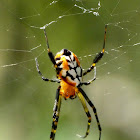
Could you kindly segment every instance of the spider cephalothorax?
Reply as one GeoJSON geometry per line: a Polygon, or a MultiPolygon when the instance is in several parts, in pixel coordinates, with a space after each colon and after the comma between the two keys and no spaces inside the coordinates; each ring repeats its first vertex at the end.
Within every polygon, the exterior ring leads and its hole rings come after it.
{"type": "Polygon", "coordinates": [[[89,133],[90,126],[91,120],[91,116],[86,104],[86,101],[93,110],[97,123],[99,131],[99,140],[101,139],[101,128],[100,124],[96,110],[95,106],[82,89],[81,86],[84,85],[88,85],[92,83],[96,78],[96,68],[95,66],[97,62],[101,59],[104,54],[105,50],[105,46],[106,34],[107,26],[106,24],[105,29],[104,40],[103,47],[102,51],[96,55],[90,68],[89,68],[84,72],[82,72],[82,67],[81,69],[80,63],[76,55],[72,52],[66,49],[62,49],[61,51],[57,53],[55,57],[54,56],[52,52],[50,50],[47,35],[45,29],[44,30],[45,36],[47,43],[48,54],[50,59],[52,62],[56,70],[57,75],[57,79],[52,79],[44,78],[44,77],[40,71],[39,69],[39,65],[37,59],[38,58],[35,58],[37,70],[40,75],[44,81],[47,81],[60,83],[60,85],[57,90],[56,92],[56,96],[55,101],[53,112],[53,119],[51,132],[50,136],[50,140],[54,140],[58,122],[61,104],[62,97],[64,97],[64,99],[69,99],[67,98],[73,99],[77,96],[78,96],[81,102],[86,114],[88,118],[88,122],[86,134],[83,136],[78,135],[79,137],[86,138],[89,133]],[[88,73],[93,70],[94,68],[94,77],[90,80],[86,82],[83,81],[83,77],[88,73]]]}

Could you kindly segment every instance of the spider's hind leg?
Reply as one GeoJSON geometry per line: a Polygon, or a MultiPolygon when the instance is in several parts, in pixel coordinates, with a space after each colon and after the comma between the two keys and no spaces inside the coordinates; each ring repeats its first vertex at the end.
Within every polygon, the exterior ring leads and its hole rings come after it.
{"type": "Polygon", "coordinates": [[[42,80],[52,82],[60,83],[60,80],[58,79],[49,79],[44,77],[39,68],[39,66],[37,58],[35,58],[36,66],[36,68],[39,74],[42,78],[42,80]]]}
{"type": "Polygon", "coordinates": [[[104,39],[102,51],[98,53],[95,57],[93,61],[93,63],[90,68],[87,69],[83,74],[83,76],[92,71],[96,64],[97,62],[98,64],[99,59],[100,61],[103,56],[105,51],[105,49],[106,35],[107,29],[107,25],[105,25],[105,28],[104,39]]]}
{"type": "Polygon", "coordinates": [[[90,80],[89,80],[86,82],[81,82],[81,85],[88,85],[92,83],[92,82],[96,80],[96,67],[94,67],[94,77],[90,80]]]}
{"type": "Polygon", "coordinates": [[[50,49],[47,35],[46,30],[44,28],[45,39],[46,37],[46,42],[48,53],[50,59],[54,65],[56,64],[53,53],[50,51],[50,49]]]}

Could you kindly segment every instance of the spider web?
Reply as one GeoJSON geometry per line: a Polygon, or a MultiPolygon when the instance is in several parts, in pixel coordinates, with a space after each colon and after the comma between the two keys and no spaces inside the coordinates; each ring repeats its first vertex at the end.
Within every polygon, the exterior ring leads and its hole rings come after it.
{"type": "MultiPolygon", "coordinates": [[[[43,0],[35,2],[36,1],[23,1],[1,1],[0,7],[1,13],[0,33],[1,37],[0,54],[0,91],[1,95],[0,100],[0,120],[1,124],[0,129],[0,139],[8,139],[6,140],[16,139],[20,140],[25,139],[35,140],[42,139],[48,139],[51,125],[52,111],[55,95],[55,90],[58,86],[57,84],[42,82],[36,70],[34,57],[37,57],[40,65],[40,69],[44,75],[49,78],[55,78],[55,72],[51,63],[47,55],[46,41],[44,36],[43,29],[46,28],[47,33],[51,50],[55,54],[62,49],[66,48],[74,52],[78,57],[84,70],[91,66],[94,57],[102,49],[105,23],[108,25],[105,55],[97,65],[97,79],[94,83],[87,87],[83,87],[87,94],[96,105],[103,132],[102,139],[133,139],[137,140],[140,139],[140,114],[137,108],[140,105],[139,96],[140,87],[139,89],[140,78],[139,74],[140,64],[139,58],[140,46],[140,4],[139,0],[132,1],[118,0],[109,1],[89,0],[71,0],[67,1],[63,0],[59,0],[55,1],[51,0],[47,1],[43,0]]],[[[84,134],[86,127],[86,117],[79,101],[76,99],[72,101],[63,102],[58,130],[56,139],[71,139],[75,140],[80,139],[75,136],[77,133],[84,134]],[[70,115],[72,110],[73,116],[70,115]],[[79,113],[77,111],[79,107],[79,113]]],[[[98,129],[93,116],[90,134],[86,139],[98,139],[98,129]]],[[[85,77],[84,80],[90,80],[94,73],[92,72],[85,77]]]]}

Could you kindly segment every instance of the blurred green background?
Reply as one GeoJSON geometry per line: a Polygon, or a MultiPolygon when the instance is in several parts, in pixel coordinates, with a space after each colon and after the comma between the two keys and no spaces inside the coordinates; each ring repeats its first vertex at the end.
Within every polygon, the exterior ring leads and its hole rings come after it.
{"type": "MultiPolygon", "coordinates": [[[[55,72],[47,54],[46,45],[43,30],[40,30],[39,28],[53,21],[57,21],[46,28],[51,49],[55,54],[62,49],[66,48],[72,51],[78,56],[82,66],[85,69],[91,65],[94,57],[102,48],[105,24],[108,24],[106,47],[106,52],[104,57],[97,65],[97,80],[92,84],[88,86],[83,86],[84,90],[96,106],[102,129],[102,140],[140,140],[140,113],[139,109],[140,105],[140,75],[139,77],[140,66],[140,1],[124,0],[100,0],[101,6],[99,10],[90,8],[98,8],[99,1],[95,0],[65,0],[57,1],[45,0],[35,1],[1,0],[0,3],[0,140],[48,140],[50,135],[55,94],[58,84],[53,83],[49,83],[42,81],[36,70],[34,58],[38,57],[40,68],[45,77],[55,78],[55,72]],[[80,7],[94,11],[99,12],[100,16],[96,16],[91,13],[84,13],[80,7]],[[60,20],[58,16],[64,16],[60,20]],[[78,8],[73,5],[81,6],[78,8]]],[[[75,100],[62,101],[61,113],[55,139],[58,140],[79,140],[76,134],[84,135],[87,127],[87,118],[80,102],[77,97],[75,100]]],[[[92,120],[90,133],[86,140],[98,140],[99,135],[97,126],[94,115],[90,109],[92,116],[92,120]]],[[[93,77],[93,71],[83,79],[87,80],[93,77]]]]}

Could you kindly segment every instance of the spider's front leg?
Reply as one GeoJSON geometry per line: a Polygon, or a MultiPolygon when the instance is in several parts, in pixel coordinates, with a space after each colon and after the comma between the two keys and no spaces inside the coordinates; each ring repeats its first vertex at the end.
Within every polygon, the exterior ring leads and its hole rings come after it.
{"type": "Polygon", "coordinates": [[[60,110],[61,105],[62,95],[58,94],[60,93],[60,87],[59,87],[56,92],[55,103],[54,102],[53,115],[53,119],[51,132],[50,136],[50,140],[54,140],[56,131],[59,118],[60,110]]]}
{"type": "Polygon", "coordinates": [[[96,109],[93,103],[92,102],[83,90],[79,87],[80,88],[78,88],[81,93],[89,105],[93,110],[96,120],[98,126],[99,134],[99,140],[101,140],[101,131],[102,131],[101,127],[97,113],[96,109]]]}
{"type": "Polygon", "coordinates": [[[81,138],[86,138],[88,136],[90,128],[91,120],[91,116],[86,104],[85,100],[82,94],[81,93],[80,91],[78,94],[77,94],[83,106],[85,112],[88,118],[88,122],[86,134],[83,136],[82,136],[78,134],[76,135],[79,136],[81,138]]]}

